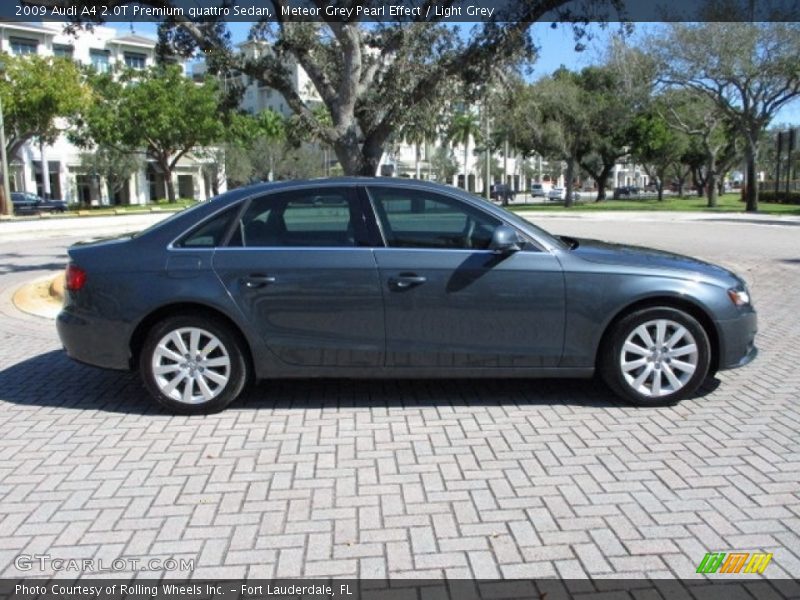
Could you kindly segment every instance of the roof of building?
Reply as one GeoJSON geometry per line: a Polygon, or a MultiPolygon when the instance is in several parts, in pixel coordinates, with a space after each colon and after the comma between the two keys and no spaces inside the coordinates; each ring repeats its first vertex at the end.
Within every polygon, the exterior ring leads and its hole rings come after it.
{"type": "Polygon", "coordinates": [[[153,47],[158,43],[154,39],[143,36],[133,34],[124,36],[116,37],[108,42],[111,43],[153,47]]]}

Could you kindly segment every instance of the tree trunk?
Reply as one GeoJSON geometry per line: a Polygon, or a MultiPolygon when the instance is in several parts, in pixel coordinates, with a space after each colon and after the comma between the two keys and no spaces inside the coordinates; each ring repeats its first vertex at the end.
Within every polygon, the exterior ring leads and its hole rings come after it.
{"type": "Polygon", "coordinates": [[[708,156],[708,166],[707,164],[708,173],[706,179],[706,186],[708,203],[707,204],[708,208],[713,208],[717,207],[718,203],[717,175],[716,156],[712,154],[708,156]]]}
{"type": "Polygon", "coordinates": [[[597,184],[598,188],[598,193],[596,201],[599,202],[605,200],[606,196],[606,191],[607,181],[610,174],[614,167],[614,163],[609,164],[605,164],[599,178],[595,180],[597,184]]]}
{"type": "Polygon", "coordinates": [[[170,203],[175,203],[176,199],[175,189],[171,170],[167,170],[164,175],[164,177],[167,193],[168,199],[170,203]]]}
{"type": "Polygon", "coordinates": [[[666,173],[666,169],[657,174],[657,199],[659,202],[663,201],[663,189],[664,181],[666,173]]]}
{"type": "Polygon", "coordinates": [[[572,157],[567,160],[567,169],[565,186],[566,190],[565,205],[568,208],[573,206],[573,178],[576,159],[572,157]]]}
{"type": "Polygon", "coordinates": [[[416,141],[415,146],[415,165],[416,179],[421,179],[420,156],[420,143],[416,141]]]}
{"type": "Polygon", "coordinates": [[[467,166],[468,152],[468,137],[464,142],[464,190],[468,190],[468,170],[467,166]]]}
{"type": "Polygon", "coordinates": [[[758,184],[756,174],[756,158],[758,149],[756,141],[749,140],[745,148],[746,164],[746,187],[745,192],[746,212],[758,212],[758,184]]]}

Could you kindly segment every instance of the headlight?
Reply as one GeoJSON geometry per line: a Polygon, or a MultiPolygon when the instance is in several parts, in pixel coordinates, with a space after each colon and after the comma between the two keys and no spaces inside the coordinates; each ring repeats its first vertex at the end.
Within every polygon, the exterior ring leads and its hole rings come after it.
{"type": "Polygon", "coordinates": [[[728,290],[729,297],[734,304],[738,307],[746,306],[750,304],[750,299],[749,292],[745,289],[741,289],[733,288],[728,290]]]}

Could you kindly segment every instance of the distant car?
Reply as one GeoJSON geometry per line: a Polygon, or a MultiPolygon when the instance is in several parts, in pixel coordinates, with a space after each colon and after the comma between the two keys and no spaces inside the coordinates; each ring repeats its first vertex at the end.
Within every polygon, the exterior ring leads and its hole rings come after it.
{"type": "MultiPolygon", "coordinates": [[[[280,182],[239,188],[179,213],[136,235],[69,247],[64,306],[57,320],[58,333],[69,357],[104,368],[139,369],[144,383],[156,400],[175,413],[217,412],[238,397],[250,379],[293,377],[463,378],[468,377],[590,377],[597,371],[620,397],[649,407],[693,396],[708,376],[718,371],[743,366],[755,358],[757,320],[744,280],[721,267],[667,252],[553,235],[497,205],[456,188],[412,180],[379,177],[280,182]]],[[[64,385],[54,373],[48,387],[64,385]]]]}
{"type": "Polygon", "coordinates": [[[550,200],[564,200],[566,197],[566,189],[558,187],[554,187],[548,192],[547,197],[550,200]]]}
{"type": "Polygon", "coordinates": [[[502,201],[504,198],[509,201],[513,201],[515,196],[514,192],[511,189],[507,184],[493,184],[490,189],[490,195],[491,199],[498,201],[502,201]]]}
{"type": "Polygon", "coordinates": [[[530,193],[532,198],[539,197],[546,198],[547,196],[546,192],[543,186],[543,184],[539,183],[533,183],[531,187],[530,193]]]}
{"type": "Polygon", "coordinates": [[[11,195],[15,215],[23,215],[38,214],[43,212],[56,213],[62,213],[68,210],[68,206],[63,200],[57,199],[46,200],[34,194],[25,192],[13,192],[11,195]]]}
{"type": "Polygon", "coordinates": [[[623,186],[614,189],[613,197],[615,198],[635,196],[641,194],[641,188],[634,186],[623,186]]]}

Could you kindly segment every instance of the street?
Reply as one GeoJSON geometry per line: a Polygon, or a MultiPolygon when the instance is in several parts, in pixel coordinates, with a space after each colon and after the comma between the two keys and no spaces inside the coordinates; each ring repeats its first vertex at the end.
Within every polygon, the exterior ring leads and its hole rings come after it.
{"type": "Polygon", "coordinates": [[[52,321],[18,312],[9,299],[22,283],[64,267],[67,245],[104,228],[76,222],[72,229],[10,231],[0,222],[0,531],[0,575],[44,577],[57,572],[52,562],[20,568],[18,556],[43,554],[62,559],[94,559],[110,566],[117,559],[158,560],[159,569],[147,576],[209,578],[350,576],[354,577],[507,578],[551,577],[692,578],[706,552],[774,552],[764,578],[800,578],[800,385],[797,302],[800,291],[800,222],[755,222],[720,215],[702,220],[599,218],[534,217],[535,222],[556,233],[646,245],[687,254],[734,269],[748,280],[759,316],[759,359],[744,369],[723,372],[705,386],[701,396],[667,408],[642,409],[621,404],[599,382],[555,380],[415,381],[262,381],[221,415],[176,418],[157,409],[134,374],[104,371],[70,362],[60,349],[52,321]]]}

